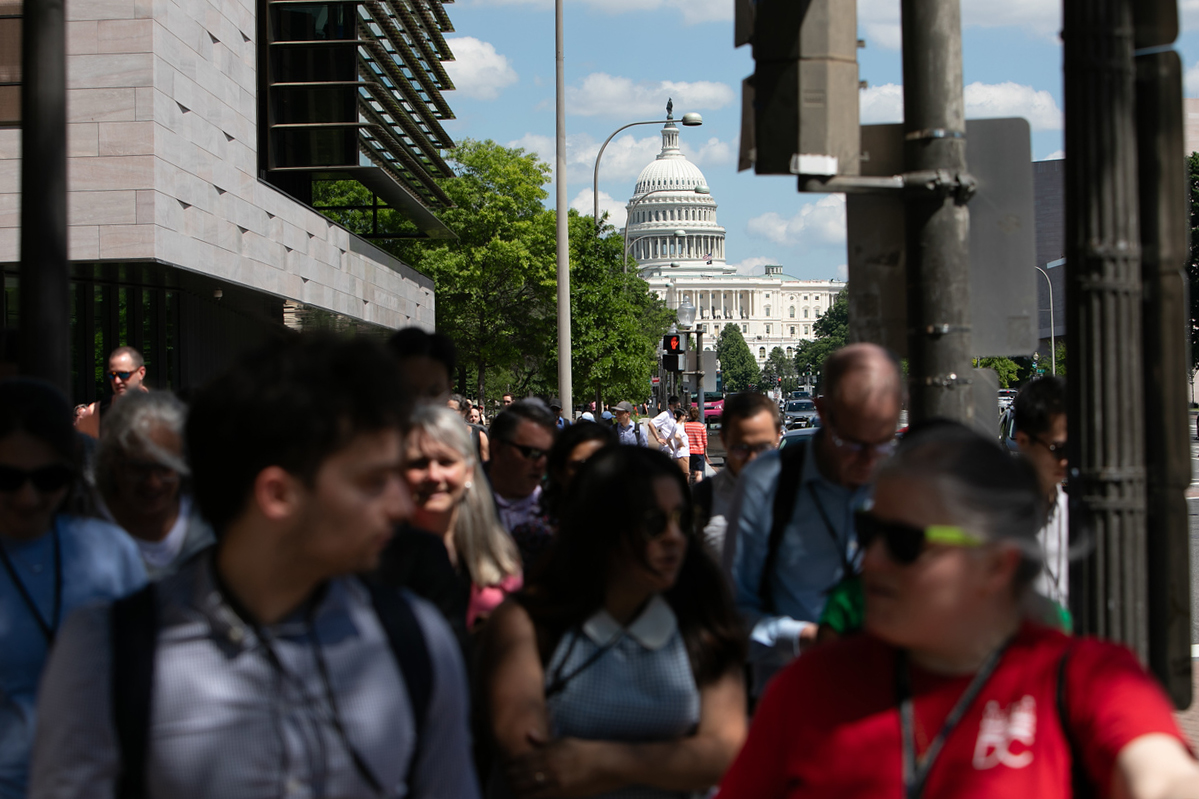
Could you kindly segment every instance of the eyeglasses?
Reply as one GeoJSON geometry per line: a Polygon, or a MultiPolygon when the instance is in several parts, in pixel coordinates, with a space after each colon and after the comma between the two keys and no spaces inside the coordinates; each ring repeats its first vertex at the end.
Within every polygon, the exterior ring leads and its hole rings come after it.
{"type": "Polygon", "coordinates": [[[136,370],[132,371],[111,371],[107,373],[110,380],[120,379],[122,381],[128,381],[131,376],[136,373],[136,370]]]}
{"type": "Polygon", "coordinates": [[[876,539],[882,538],[892,560],[901,565],[910,565],[918,559],[926,542],[959,547],[975,547],[983,545],[983,540],[956,526],[936,525],[920,528],[897,522],[882,520],[867,511],[857,511],[855,515],[855,527],[860,548],[865,551],[876,539]]]}
{"type": "Polygon", "coordinates": [[[837,448],[854,456],[860,456],[865,453],[877,457],[887,457],[896,449],[896,442],[894,438],[878,443],[867,443],[839,436],[835,431],[831,423],[826,420],[825,425],[833,443],[837,448]]]}
{"type": "Polygon", "coordinates": [[[772,449],[775,445],[770,442],[765,442],[755,445],[741,444],[734,446],[727,451],[727,455],[733,456],[739,459],[744,459],[749,457],[758,455],[768,450],[772,449]]]}
{"type": "Polygon", "coordinates": [[[647,512],[643,518],[642,531],[647,539],[654,540],[664,535],[672,523],[678,526],[685,534],[689,525],[684,523],[690,519],[686,508],[679,507],[669,512],[654,510],[647,512]]]}
{"type": "Polygon", "coordinates": [[[31,481],[36,490],[43,493],[47,493],[59,490],[68,485],[74,476],[74,472],[70,467],[60,464],[56,464],[29,471],[7,466],[0,466],[0,492],[15,492],[31,481]]]}
{"type": "Polygon", "coordinates": [[[127,459],[123,463],[125,474],[131,479],[138,482],[144,482],[152,477],[156,477],[165,482],[179,479],[179,472],[170,466],[149,460],[127,459]]]}
{"type": "Polygon", "coordinates": [[[548,450],[538,448],[519,444],[511,441],[504,442],[514,448],[526,459],[532,461],[536,461],[547,455],[548,450]]]}
{"type": "Polygon", "coordinates": [[[1052,457],[1058,460],[1067,460],[1068,456],[1066,450],[1068,442],[1053,443],[1044,441],[1039,437],[1034,436],[1033,440],[1045,448],[1052,457]]]}

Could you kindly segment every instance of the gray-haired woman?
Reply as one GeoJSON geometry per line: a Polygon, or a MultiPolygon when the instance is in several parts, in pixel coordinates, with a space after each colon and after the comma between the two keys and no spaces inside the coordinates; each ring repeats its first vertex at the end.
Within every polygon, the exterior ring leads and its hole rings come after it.
{"type": "Polygon", "coordinates": [[[872,509],[858,515],[856,528],[864,553],[865,633],[810,650],[775,678],[760,703],[747,743],[721,784],[721,799],[826,796],[851,797],[905,796],[1062,797],[1089,795],[1148,798],[1199,795],[1199,770],[1173,718],[1169,702],[1127,648],[1095,639],[1074,638],[1028,619],[1023,602],[1041,563],[1035,537],[1045,514],[1044,502],[1032,467],[957,423],[938,422],[910,435],[878,474],[872,509]]]}
{"type": "Polygon", "coordinates": [[[187,413],[186,406],[170,392],[130,393],[113,406],[106,417],[96,454],[95,471],[101,515],[123,528],[136,542],[149,576],[153,579],[173,571],[175,567],[214,542],[212,530],[194,508],[186,485],[190,470],[184,453],[183,429],[187,413]]]}

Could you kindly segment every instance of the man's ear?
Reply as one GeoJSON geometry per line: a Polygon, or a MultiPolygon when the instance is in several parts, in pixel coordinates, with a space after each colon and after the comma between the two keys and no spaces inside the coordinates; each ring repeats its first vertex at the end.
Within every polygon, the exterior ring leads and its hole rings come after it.
{"type": "Polygon", "coordinates": [[[1014,439],[1018,447],[1021,451],[1025,451],[1031,447],[1033,442],[1029,435],[1023,431],[1016,431],[1014,435],[1014,439]]]}
{"type": "Polygon", "coordinates": [[[253,499],[259,513],[269,521],[286,521],[302,512],[301,503],[305,491],[300,479],[279,466],[269,466],[261,471],[255,479],[253,487],[253,499]]]}
{"type": "Polygon", "coordinates": [[[1017,573],[1023,560],[1023,554],[1019,548],[1015,546],[1008,545],[997,547],[994,551],[987,553],[987,570],[985,580],[986,585],[993,590],[1005,590],[1009,586],[1013,585],[1017,573]]]}

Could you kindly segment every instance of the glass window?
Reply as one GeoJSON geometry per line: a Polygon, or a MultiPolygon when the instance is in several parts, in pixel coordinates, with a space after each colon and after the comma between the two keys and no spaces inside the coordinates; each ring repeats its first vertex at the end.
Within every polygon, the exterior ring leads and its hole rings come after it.
{"type": "Polygon", "coordinates": [[[763,360],[766,356],[766,351],[764,347],[760,347],[759,349],[759,353],[758,357],[763,360]]]}
{"type": "Polygon", "coordinates": [[[795,318],[796,315],[794,306],[790,306],[789,309],[789,318],[795,318]]]}
{"type": "Polygon", "coordinates": [[[771,306],[766,304],[765,309],[765,315],[769,317],[771,314],[771,306]]]}
{"type": "Polygon", "coordinates": [[[805,308],[803,311],[803,318],[809,318],[809,309],[805,308]]]}
{"type": "MultiPolygon", "coordinates": [[[[791,325],[790,330],[790,336],[794,337],[796,334],[796,327],[791,325]]],[[[788,354],[790,354],[789,350],[788,349],[788,354]]]]}
{"type": "Polygon", "coordinates": [[[772,325],[768,324],[765,327],[765,331],[766,335],[770,335],[771,333],[771,326],[772,325]]]}

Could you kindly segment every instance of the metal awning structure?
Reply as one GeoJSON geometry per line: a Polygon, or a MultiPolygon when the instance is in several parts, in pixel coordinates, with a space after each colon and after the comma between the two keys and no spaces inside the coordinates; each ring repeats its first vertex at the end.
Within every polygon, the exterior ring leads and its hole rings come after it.
{"type": "Polygon", "coordinates": [[[265,0],[269,51],[265,64],[267,136],[263,146],[266,176],[308,173],[313,180],[354,179],[414,222],[428,238],[453,238],[453,234],[434,214],[453,205],[436,180],[454,175],[441,154],[455,145],[440,123],[454,116],[442,93],[455,88],[441,63],[454,58],[442,34],[454,30],[440,0],[265,0]]]}

